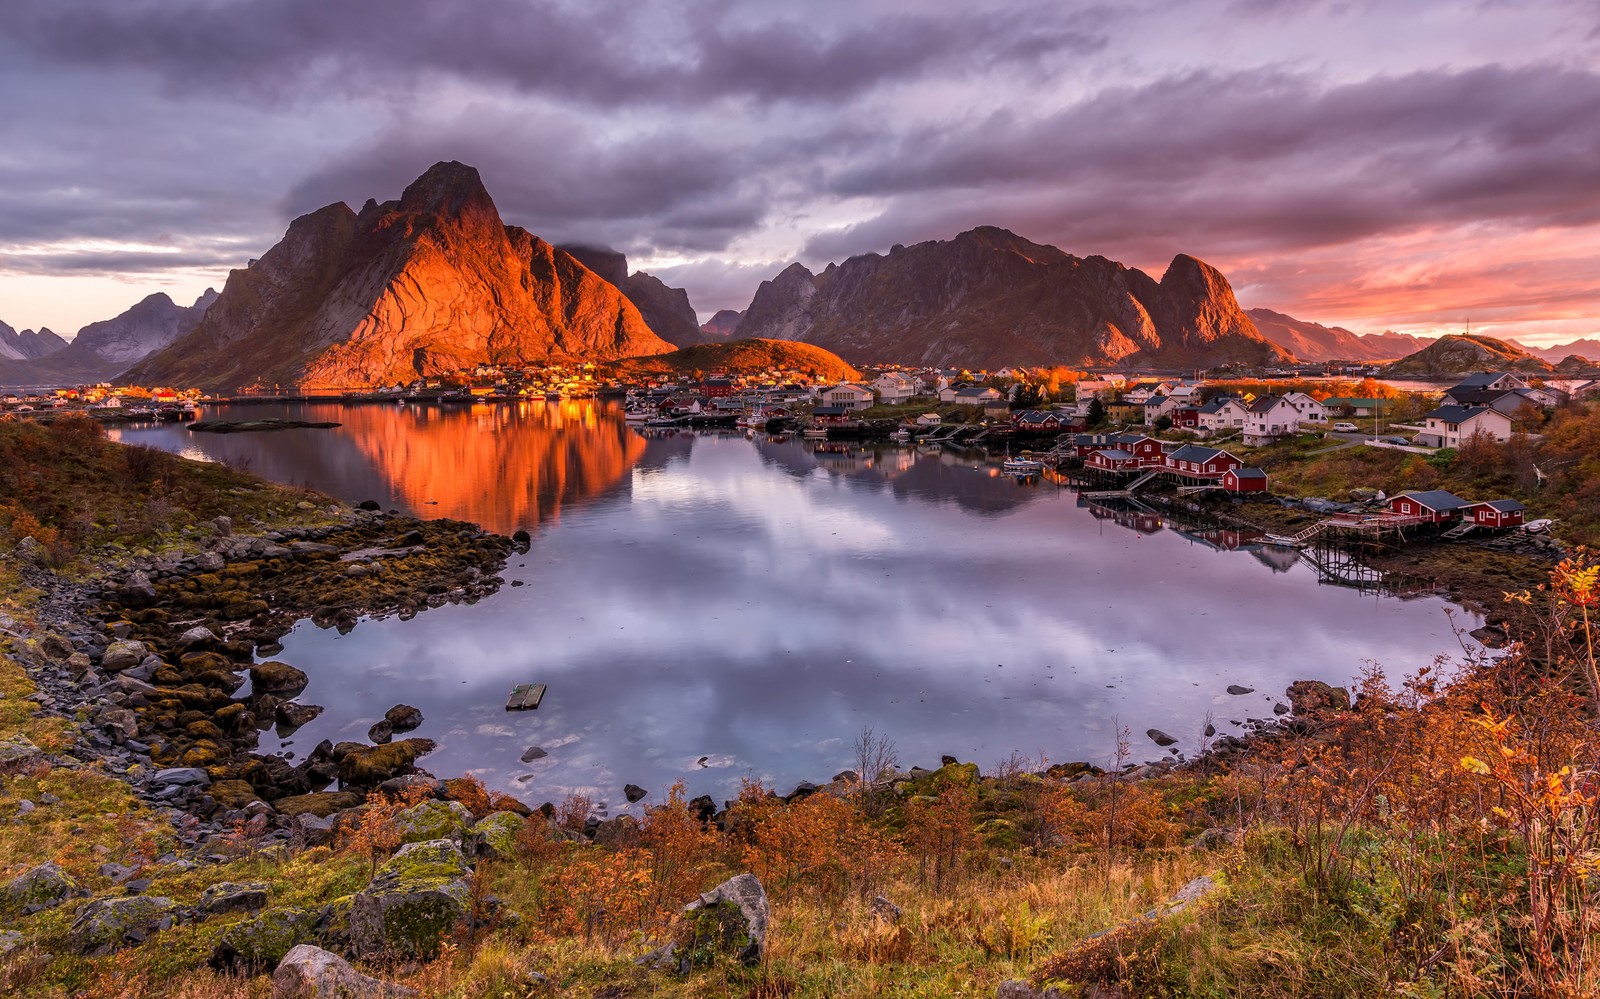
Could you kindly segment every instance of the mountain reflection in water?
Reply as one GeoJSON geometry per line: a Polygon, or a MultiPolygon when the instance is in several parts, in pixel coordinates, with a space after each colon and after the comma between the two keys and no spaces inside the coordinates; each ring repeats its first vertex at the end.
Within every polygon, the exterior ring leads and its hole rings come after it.
{"type": "Polygon", "coordinates": [[[282,657],[312,677],[302,699],[328,710],[280,744],[268,732],[261,750],[301,753],[322,739],[356,739],[395,702],[418,705],[427,719],[417,733],[440,744],[423,764],[441,776],[470,772],[533,803],[581,790],[620,807],[624,781],[648,787],[653,802],[679,777],[696,793],[730,797],[747,774],[780,784],[825,779],[851,764],[850,743],[865,724],[897,741],[903,763],[933,765],[945,752],[989,767],[1013,752],[1102,761],[1115,746],[1113,718],[1135,732],[1135,759],[1162,755],[1141,733],[1160,727],[1192,749],[1208,717],[1225,733],[1247,718],[1269,718],[1287,683],[1306,677],[1346,683],[1369,658],[1401,672],[1457,647],[1443,601],[1427,596],[1405,602],[1322,582],[1347,569],[1312,566],[1227,528],[1179,526],[1152,510],[1092,505],[1048,478],[1022,483],[998,473],[998,458],[684,432],[639,436],[604,404],[532,405],[414,413],[381,407],[276,407],[270,415],[342,421],[339,429],[212,437],[169,427],[123,430],[124,439],[247,464],[258,473],[420,513],[474,519],[502,531],[530,528],[534,546],[506,568],[511,585],[478,604],[441,607],[405,620],[364,621],[346,636],[303,623],[286,638],[282,657]],[[549,685],[539,710],[509,714],[501,708],[510,686],[527,681],[549,685]],[[1256,688],[1251,696],[1226,695],[1229,683],[1256,688]],[[522,763],[530,746],[548,755],[522,763]]]}

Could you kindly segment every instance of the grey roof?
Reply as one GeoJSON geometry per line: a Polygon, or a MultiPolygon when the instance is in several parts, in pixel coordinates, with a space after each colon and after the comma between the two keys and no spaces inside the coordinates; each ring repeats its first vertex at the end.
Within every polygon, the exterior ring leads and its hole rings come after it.
{"type": "Polygon", "coordinates": [[[1486,412],[1498,412],[1486,406],[1442,406],[1425,414],[1423,419],[1435,419],[1454,424],[1464,423],[1486,412]]]}
{"type": "Polygon", "coordinates": [[[1270,395],[1259,398],[1248,407],[1249,412],[1258,414],[1268,412],[1281,401],[1281,397],[1274,395],[1270,395]]]}
{"type": "Polygon", "coordinates": [[[1468,504],[1468,506],[1486,506],[1501,513],[1526,511],[1525,505],[1513,499],[1499,499],[1490,501],[1480,501],[1468,504]]]}
{"type": "Polygon", "coordinates": [[[1155,394],[1146,399],[1144,403],[1145,406],[1159,406],[1167,401],[1167,396],[1159,394],[1155,394]]]}
{"type": "Polygon", "coordinates": [[[1211,448],[1193,444],[1186,444],[1168,456],[1173,461],[1188,461],[1202,464],[1225,452],[1220,449],[1211,448]]]}
{"type": "Polygon", "coordinates": [[[1259,468],[1239,468],[1231,471],[1237,478],[1244,479],[1254,479],[1258,478],[1263,479],[1267,478],[1267,473],[1263,470],[1259,468]]]}
{"type": "Polygon", "coordinates": [[[1120,449],[1113,448],[1109,449],[1103,449],[1094,453],[1097,455],[1103,455],[1112,459],[1133,459],[1136,457],[1131,453],[1120,449]]]}
{"type": "Polygon", "coordinates": [[[1435,512],[1446,512],[1471,505],[1465,500],[1445,490],[1432,490],[1416,492],[1406,492],[1399,494],[1391,499],[1407,498],[1435,512]]]}
{"type": "Polygon", "coordinates": [[[1508,374],[1504,372],[1479,372],[1466,377],[1453,388],[1465,389],[1484,388],[1508,374]]]}

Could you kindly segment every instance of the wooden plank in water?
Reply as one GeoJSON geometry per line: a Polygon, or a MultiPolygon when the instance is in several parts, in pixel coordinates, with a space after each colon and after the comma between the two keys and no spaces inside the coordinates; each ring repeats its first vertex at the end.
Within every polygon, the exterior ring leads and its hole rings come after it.
{"type": "Polygon", "coordinates": [[[546,684],[519,684],[513,688],[506,704],[506,711],[535,709],[539,706],[546,691],[546,684]]]}

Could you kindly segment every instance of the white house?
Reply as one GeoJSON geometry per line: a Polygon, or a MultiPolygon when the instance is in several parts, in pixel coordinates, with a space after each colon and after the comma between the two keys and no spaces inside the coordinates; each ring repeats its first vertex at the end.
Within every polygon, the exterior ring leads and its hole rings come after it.
{"type": "Polygon", "coordinates": [[[871,387],[878,395],[881,402],[885,404],[895,404],[902,403],[916,395],[919,385],[917,380],[902,372],[892,371],[881,374],[871,383],[871,387]]]}
{"type": "Polygon", "coordinates": [[[915,423],[918,426],[936,426],[942,424],[942,418],[937,412],[930,412],[922,414],[916,418],[915,423]]]}
{"type": "Polygon", "coordinates": [[[848,383],[843,383],[823,390],[821,394],[821,404],[825,406],[837,406],[852,410],[870,409],[874,404],[874,395],[871,389],[848,383]]]}
{"type": "Polygon", "coordinates": [[[1145,425],[1151,425],[1162,416],[1170,414],[1174,409],[1178,408],[1178,400],[1168,396],[1156,394],[1143,401],[1143,421],[1145,425]]]}
{"type": "Polygon", "coordinates": [[[1239,400],[1231,397],[1215,400],[1196,409],[1197,417],[1196,432],[1204,436],[1244,427],[1248,414],[1244,404],[1239,400]]]}
{"type": "Polygon", "coordinates": [[[123,404],[121,397],[114,395],[109,395],[96,404],[96,408],[109,409],[122,408],[123,404]]]}
{"type": "Polygon", "coordinates": [[[1285,397],[1269,395],[1257,399],[1248,407],[1243,427],[1243,442],[1248,445],[1259,445],[1268,443],[1276,439],[1294,434],[1298,429],[1299,412],[1285,397]]]}
{"type": "Polygon", "coordinates": [[[1298,392],[1290,392],[1281,397],[1296,410],[1301,424],[1327,422],[1327,411],[1323,403],[1304,393],[1298,392]]]}
{"type": "Polygon", "coordinates": [[[1489,407],[1443,406],[1424,415],[1425,429],[1413,438],[1418,445],[1454,449],[1479,433],[1499,442],[1508,441],[1512,432],[1512,421],[1507,415],[1489,407]]]}

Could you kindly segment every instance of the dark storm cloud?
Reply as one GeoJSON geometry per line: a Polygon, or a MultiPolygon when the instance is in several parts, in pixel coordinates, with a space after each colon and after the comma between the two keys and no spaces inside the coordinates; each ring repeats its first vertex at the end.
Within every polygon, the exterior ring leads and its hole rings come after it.
{"type": "Polygon", "coordinates": [[[155,72],[178,91],[243,88],[280,97],[372,93],[431,74],[607,105],[736,97],[832,101],[888,83],[903,84],[919,77],[1094,51],[1105,45],[1100,12],[1056,12],[1011,4],[924,10],[852,4],[841,18],[807,10],[807,16],[756,19],[727,0],[701,0],[644,6],[608,0],[570,4],[499,0],[284,0],[270,3],[169,0],[105,4],[87,0],[18,0],[7,31],[47,56],[100,68],[119,67],[155,72]]]}
{"type": "Polygon", "coordinates": [[[1335,243],[1398,228],[1505,218],[1552,226],[1588,225],[1600,218],[1600,75],[1576,69],[1488,67],[1460,72],[1432,71],[1323,88],[1312,77],[1271,70],[1234,74],[1196,73],[1106,92],[1040,119],[998,113],[960,128],[922,127],[873,157],[834,172],[828,185],[835,195],[876,197],[889,205],[879,217],[811,240],[806,254],[827,257],[983,222],[1013,225],[1079,245],[1147,243],[1175,249],[1200,243],[1231,250],[1335,243]]]}
{"type": "Polygon", "coordinates": [[[48,275],[79,273],[114,275],[130,273],[150,273],[179,269],[225,267],[242,262],[236,249],[230,248],[223,251],[140,252],[136,251],[8,254],[0,251],[0,272],[48,275]]]}

